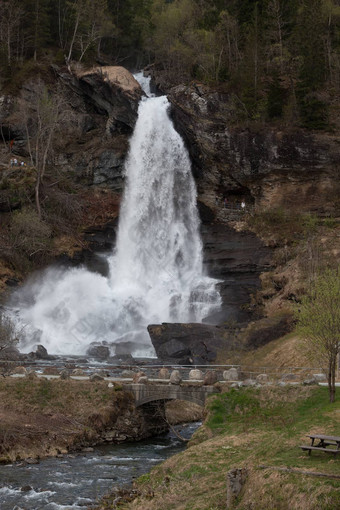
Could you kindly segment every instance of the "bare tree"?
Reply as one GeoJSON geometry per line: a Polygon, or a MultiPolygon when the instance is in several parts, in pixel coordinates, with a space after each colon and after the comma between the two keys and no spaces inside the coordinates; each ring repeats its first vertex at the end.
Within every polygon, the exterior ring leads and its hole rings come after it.
{"type": "Polygon", "coordinates": [[[24,90],[19,114],[22,116],[26,132],[28,149],[30,156],[32,166],[36,167],[35,201],[38,214],[41,220],[41,206],[40,193],[47,167],[52,158],[54,143],[61,134],[61,129],[65,130],[70,119],[71,113],[66,101],[60,89],[53,93],[49,92],[46,86],[40,78],[38,81],[29,83],[24,90]]]}
{"type": "Polygon", "coordinates": [[[113,30],[113,25],[109,18],[107,10],[107,4],[106,0],[74,0],[70,6],[73,12],[74,22],[73,20],[74,25],[70,43],[68,55],[66,61],[68,65],[71,60],[75,46],[78,47],[79,53],[80,51],[79,61],[81,61],[86,53],[95,43],[99,43],[102,37],[110,34],[113,30]]]}
{"type": "Polygon", "coordinates": [[[335,381],[337,357],[340,351],[340,266],[334,270],[329,269],[317,277],[311,290],[302,300],[297,313],[298,329],[305,340],[304,344],[307,351],[312,358],[316,359],[324,366],[328,376],[328,382],[330,402],[334,402],[335,398],[335,381]]]}
{"type": "Polygon", "coordinates": [[[15,325],[11,319],[0,309],[0,353],[6,349],[14,346],[18,343],[20,335],[15,325]]]}
{"type": "Polygon", "coordinates": [[[0,43],[6,48],[7,58],[7,62],[8,66],[11,66],[13,57],[13,45],[18,41],[19,37],[20,24],[23,16],[23,11],[18,0],[10,0],[6,1],[0,1],[0,43]]]}

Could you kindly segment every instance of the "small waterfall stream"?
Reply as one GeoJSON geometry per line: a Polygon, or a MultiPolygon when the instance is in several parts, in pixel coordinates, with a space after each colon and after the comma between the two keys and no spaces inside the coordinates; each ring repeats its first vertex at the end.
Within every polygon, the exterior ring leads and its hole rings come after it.
{"type": "MultiPolygon", "coordinates": [[[[81,268],[69,270],[49,269],[40,281],[29,284],[18,293],[18,310],[19,322],[25,325],[26,340],[21,347],[23,351],[30,351],[35,343],[42,343],[52,354],[84,354],[91,342],[102,343],[109,346],[113,355],[117,344],[124,344],[133,355],[145,357],[155,355],[146,328],[149,323],[174,322],[200,322],[220,307],[220,296],[216,288],[217,281],[204,274],[202,264],[202,246],[199,230],[199,221],[196,204],[196,189],[188,153],[180,136],[174,128],[168,113],[170,105],[166,97],[145,97],[140,103],[137,122],[130,143],[130,148],[125,167],[126,183],[121,208],[116,250],[108,256],[110,274],[108,278],[81,268]]],[[[143,86],[148,87],[148,81],[142,77],[143,86]]]]}

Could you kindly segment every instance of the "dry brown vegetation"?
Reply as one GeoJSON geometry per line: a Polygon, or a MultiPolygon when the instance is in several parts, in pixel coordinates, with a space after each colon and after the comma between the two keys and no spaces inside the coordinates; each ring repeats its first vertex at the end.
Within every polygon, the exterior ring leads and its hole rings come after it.
{"type": "Polygon", "coordinates": [[[108,388],[107,384],[103,382],[49,380],[31,379],[26,377],[18,379],[6,378],[0,379],[0,457],[2,461],[14,460],[20,458],[54,455],[58,453],[63,453],[80,445],[85,445],[98,438],[98,433],[114,421],[123,408],[130,405],[130,397],[116,388],[108,388]]]}

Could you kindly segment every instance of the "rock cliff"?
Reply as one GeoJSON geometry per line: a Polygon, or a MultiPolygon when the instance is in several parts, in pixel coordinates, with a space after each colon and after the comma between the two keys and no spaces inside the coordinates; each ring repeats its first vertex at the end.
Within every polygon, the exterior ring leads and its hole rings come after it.
{"type": "Polygon", "coordinates": [[[261,208],[286,207],[323,214],[334,214],[339,206],[338,200],[340,189],[340,140],[338,134],[322,133],[312,133],[305,130],[283,126],[260,125],[245,123],[240,126],[235,121],[235,105],[228,95],[212,91],[202,86],[193,84],[189,86],[179,86],[169,90],[169,98],[173,106],[173,117],[176,126],[185,139],[194,165],[200,199],[212,208],[216,208],[216,197],[222,199],[226,196],[232,203],[239,203],[243,199],[249,204],[261,208]]]}

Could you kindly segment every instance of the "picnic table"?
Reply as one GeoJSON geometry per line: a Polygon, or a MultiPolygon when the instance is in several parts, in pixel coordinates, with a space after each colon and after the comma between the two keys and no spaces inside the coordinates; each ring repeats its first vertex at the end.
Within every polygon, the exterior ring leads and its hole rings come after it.
{"type": "Polygon", "coordinates": [[[303,450],[307,450],[309,455],[311,455],[311,451],[314,450],[323,451],[327,453],[330,453],[335,455],[340,452],[340,437],[336,436],[330,436],[319,434],[311,434],[306,436],[311,439],[311,446],[303,445],[299,446],[303,450]],[[327,448],[331,446],[333,448],[327,448]],[[317,441],[317,443],[314,442],[317,441]]]}

